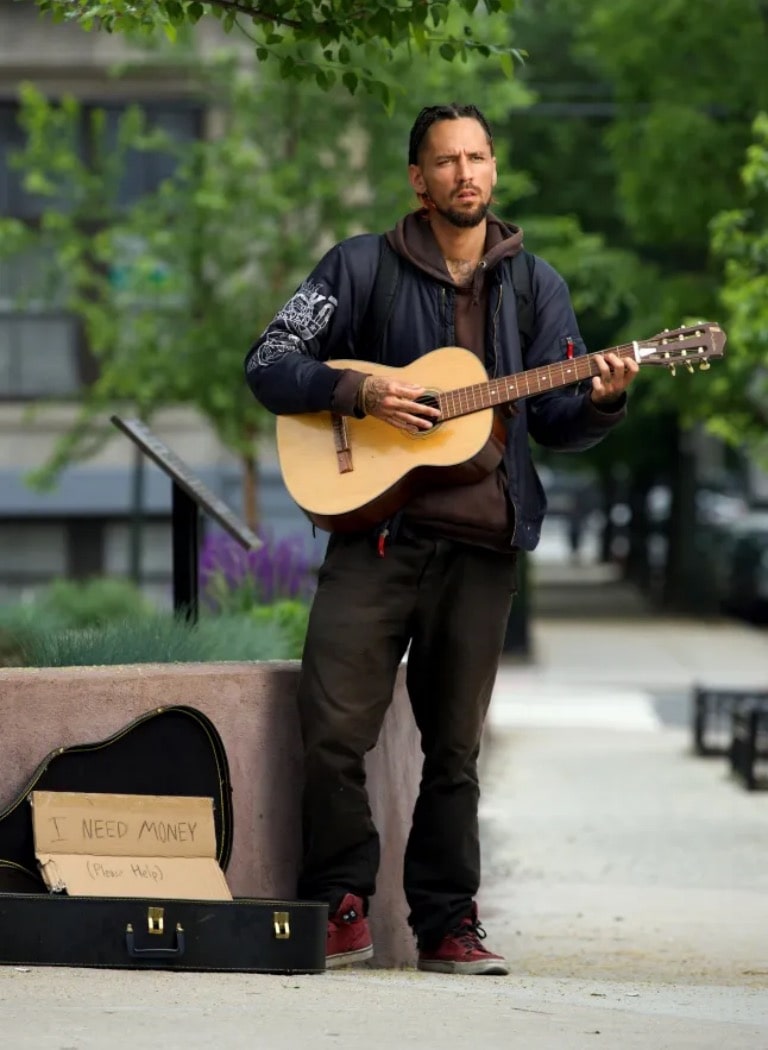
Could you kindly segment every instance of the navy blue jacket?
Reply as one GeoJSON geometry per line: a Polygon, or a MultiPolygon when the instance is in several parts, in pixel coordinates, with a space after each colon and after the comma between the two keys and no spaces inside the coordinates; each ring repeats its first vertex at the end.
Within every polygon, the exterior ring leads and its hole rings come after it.
{"type": "MultiPolygon", "coordinates": [[[[329,251],[251,347],[245,360],[246,378],[256,398],[272,413],[283,414],[330,410],[335,387],[342,373],[321,364],[327,359],[359,357],[364,372],[365,348],[356,346],[356,334],[361,330],[379,259],[380,236],[365,233],[342,241],[329,251]]],[[[509,497],[515,512],[514,546],[532,551],[538,542],[547,500],[530,455],[529,436],[546,449],[580,452],[596,445],[625,415],[625,397],[615,405],[615,411],[602,411],[590,401],[588,385],[547,392],[518,403],[519,412],[507,420],[505,459],[509,497]]],[[[488,273],[489,293],[485,364],[491,378],[563,361],[569,338],[577,355],[585,352],[565,281],[549,264],[537,257],[533,275],[536,315],[534,338],[522,361],[510,259],[504,259],[488,273]]],[[[455,289],[447,279],[444,284],[414,266],[404,263],[380,361],[390,366],[404,366],[434,348],[456,345],[453,327],[455,289]]]]}

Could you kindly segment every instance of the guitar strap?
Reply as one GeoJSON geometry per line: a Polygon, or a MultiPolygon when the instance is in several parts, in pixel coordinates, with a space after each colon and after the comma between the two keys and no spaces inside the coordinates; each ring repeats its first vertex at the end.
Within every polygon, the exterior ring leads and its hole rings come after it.
{"type": "Polygon", "coordinates": [[[388,323],[396,297],[400,274],[400,260],[398,255],[389,245],[386,237],[382,235],[380,239],[380,249],[378,266],[361,329],[362,338],[357,341],[366,347],[364,358],[376,362],[380,361],[388,323]]]}
{"type": "Polygon", "coordinates": [[[523,249],[511,259],[512,279],[516,300],[518,327],[522,354],[524,358],[533,340],[536,320],[535,303],[535,296],[533,288],[533,274],[535,262],[535,256],[523,249]]]}
{"type": "MultiPolygon", "coordinates": [[[[365,346],[365,360],[380,361],[388,324],[396,297],[400,274],[400,257],[390,246],[386,238],[382,234],[380,241],[379,263],[366,310],[358,337],[358,346],[365,346]]],[[[533,280],[535,257],[524,249],[511,258],[511,275],[516,300],[518,325],[522,354],[526,353],[533,339],[536,319],[533,280]]]]}

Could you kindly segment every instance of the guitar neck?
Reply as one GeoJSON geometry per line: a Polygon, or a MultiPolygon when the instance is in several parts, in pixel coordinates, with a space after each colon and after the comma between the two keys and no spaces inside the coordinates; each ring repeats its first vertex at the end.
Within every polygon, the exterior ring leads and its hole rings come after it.
{"type": "MultiPolygon", "coordinates": [[[[442,392],[437,397],[443,420],[466,415],[489,408],[503,405],[541,393],[571,385],[599,374],[595,353],[566,359],[560,362],[473,385],[442,392]]],[[[612,353],[622,357],[635,357],[634,344],[624,344],[600,352],[601,354],[612,353]]]]}

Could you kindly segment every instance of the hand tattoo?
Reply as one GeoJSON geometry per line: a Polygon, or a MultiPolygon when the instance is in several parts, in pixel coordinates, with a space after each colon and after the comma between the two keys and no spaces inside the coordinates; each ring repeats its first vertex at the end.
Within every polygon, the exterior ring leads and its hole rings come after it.
{"type": "Polygon", "coordinates": [[[376,415],[376,410],[380,408],[387,391],[388,380],[374,376],[367,376],[363,383],[363,391],[362,395],[363,405],[363,409],[366,414],[372,415],[376,415]]]}

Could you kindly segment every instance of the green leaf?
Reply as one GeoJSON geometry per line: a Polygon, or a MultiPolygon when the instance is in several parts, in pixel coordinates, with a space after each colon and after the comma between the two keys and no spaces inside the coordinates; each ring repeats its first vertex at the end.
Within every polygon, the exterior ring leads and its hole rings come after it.
{"type": "Polygon", "coordinates": [[[512,79],[514,76],[514,65],[512,55],[508,53],[503,53],[499,55],[499,65],[503,73],[508,79],[512,79]]]}

